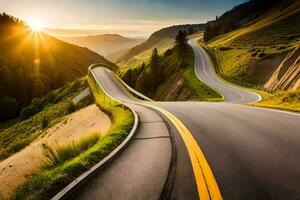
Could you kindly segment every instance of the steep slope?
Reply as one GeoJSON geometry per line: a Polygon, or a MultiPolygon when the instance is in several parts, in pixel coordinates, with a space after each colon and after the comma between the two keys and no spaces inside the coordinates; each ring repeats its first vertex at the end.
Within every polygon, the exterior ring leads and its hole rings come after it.
{"type": "MultiPolygon", "coordinates": [[[[245,23],[242,27],[225,34],[212,39],[207,42],[208,48],[214,56],[218,65],[217,70],[223,78],[238,84],[263,88],[266,82],[268,82],[276,70],[288,55],[292,51],[300,45],[300,1],[291,0],[285,1],[281,0],[272,7],[270,7],[264,12],[249,14],[246,18],[242,19],[245,23]],[[253,15],[258,15],[258,16],[253,19],[253,15]]],[[[289,78],[285,76],[287,81],[292,81],[297,82],[297,80],[289,78]]],[[[291,87],[284,87],[276,89],[288,89],[291,87]]],[[[290,73],[291,70],[284,70],[285,72],[290,73]]],[[[300,76],[293,74],[294,78],[300,76]]],[[[292,84],[286,82],[286,85],[294,85],[292,84]]],[[[292,67],[295,65],[289,65],[292,67]]]]}
{"type": "Polygon", "coordinates": [[[299,47],[290,53],[288,55],[279,66],[267,83],[263,86],[266,88],[270,90],[286,90],[290,89],[294,91],[296,91],[299,87],[300,89],[300,49],[299,47]]]}
{"type": "Polygon", "coordinates": [[[4,120],[18,115],[20,108],[29,103],[33,97],[40,96],[53,89],[55,89],[86,74],[88,66],[93,63],[101,62],[106,64],[112,69],[117,69],[116,65],[108,61],[101,56],[87,49],[66,43],[59,40],[44,33],[33,32],[21,21],[3,13],[0,17],[0,104],[0,120],[4,120]]]}
{"type": "Polygon", "coordinates": [[[81,46],[86,47],[102,55],[106,56],[113,53],[118,52],[118,51],[131,48],[135,46],[143,41],[142,39],[133,39],[127,38],[117,34],[105,34],[103,35],[86,36],[76,37],[66,37],[60,38],[63,40],[70,43],[81,46]]]}
{"type": "Polygon", "coordinates": [[[204,24],[196,24],[192,25],[188,24],[189,25],[178,25],[164,28],[157,31],[152,34],[146,41],[139,45],[131,49],[119,58],[116,62],[122,66],[129,67],[138,65],[146,61],[151,57],[151,53],[154,48],[157,48],[159,52],[162,52],[170,48],[174,45],[174,40],[179,30],[187,31],[190,35],[191,34],[198,31],[202,31],[204,30],[206,25],[204,24]]]}
{"type": "Polygon", "coordinates": [[[149,64],[143,64],[140,66],[135,68],[131,68],[123,74],[122,79],[132,87],[155,100],[166,101],[183,101],[187,100],[208,101],[215,101],[223,99],[219,94],[197,79],[194,70],[194,53],[192,49],[189,45],[181,46],[177,44],[173,48],[169,49],[162,55],[158,55],[156,50],[153,51],[149,64]]]}

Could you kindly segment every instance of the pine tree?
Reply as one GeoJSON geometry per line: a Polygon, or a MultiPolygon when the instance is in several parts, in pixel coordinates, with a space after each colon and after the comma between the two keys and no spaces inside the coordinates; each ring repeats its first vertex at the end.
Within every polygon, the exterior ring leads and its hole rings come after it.
{"type": "Polygon", "coordinates": [[[185,31],[179,30],[179,31],[175,39],[176,44],[182,47],[187,45],[187,35],[185,31]]]}

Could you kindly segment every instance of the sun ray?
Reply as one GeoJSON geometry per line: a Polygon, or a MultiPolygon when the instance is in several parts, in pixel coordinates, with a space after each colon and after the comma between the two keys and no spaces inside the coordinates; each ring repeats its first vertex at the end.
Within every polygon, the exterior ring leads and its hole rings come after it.
{"type": "Polygon", "coordinates": [[[36,19],[30,19],[32,20],[28,20],[28,24],[32,31],[35,32],[39,32],[41,31],[43,27],[42,22],[36,19]]]}

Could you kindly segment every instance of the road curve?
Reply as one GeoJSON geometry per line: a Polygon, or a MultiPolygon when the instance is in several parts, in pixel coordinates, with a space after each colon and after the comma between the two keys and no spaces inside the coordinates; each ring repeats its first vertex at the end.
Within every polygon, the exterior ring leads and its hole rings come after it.
{"type": "MultiPolygon", "coordinates": [[[[299,199],[300,187],[300,137],[299,133],[300,127],[300,115],[292,113],[268,109],[259,108],[227,103],[182,102],[145,102],[132,98],[126,91],[119,81],[107,70],[103,68],[95,68],[94,71],[101,83],[103,88],[109,92],[113,97],[128,102],[135,104],[142,104],[162,108],[173,114],[187,127],[202,150],[210,166],[218,184],[223,199],[235,200],[236,199],[250,200],[255,199],[299,199]]],[[[183,139],[171,122],[170,125],[175,143],[177,154],[175,166],[176,169],[174,174],[172,184],[171,199],[199,199],[195,175],[190,157],[183,139]]],[[[141,175],[140,179],[147,179],[147,177],[141,175]]]]}
{"type": "Polygon", "coordinates": [[[218,77],[214,71],[212,62],[208,55],[205,51],[198,43],[199,37],[197,37],[190,40],[189,39],[189,43],[194,50],[195,58],[195,73],[199,80],[203,82],[209,86],[217,91],[224,96],[224,101],[232,103],[252,103],[261,100],[260,95],[250,91],[230,84],[225,82],[218,77]]]}

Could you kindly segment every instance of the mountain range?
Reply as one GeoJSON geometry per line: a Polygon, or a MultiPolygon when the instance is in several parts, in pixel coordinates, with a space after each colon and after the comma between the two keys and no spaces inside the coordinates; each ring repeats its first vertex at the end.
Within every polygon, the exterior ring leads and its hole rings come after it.
{"type": "Polygon", "coordinates": [[[129,38],[122,36],[118,34],[105,34],[103,35],[82,36],[72,37],[62,37],[61,39],[67,42],[84,47],[86,47],[93,51],[94,51],[104,56],[128,49],[135,46],[143,41],[143,39],[139,39],[129,38]]]}

